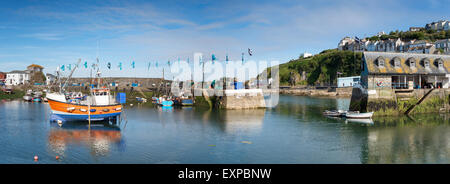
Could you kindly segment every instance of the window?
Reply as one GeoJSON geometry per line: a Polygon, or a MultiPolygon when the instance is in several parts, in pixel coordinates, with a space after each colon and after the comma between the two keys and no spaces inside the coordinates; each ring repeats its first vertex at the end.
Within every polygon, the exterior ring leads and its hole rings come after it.
{"type": "Polygon", "coordinates": [[[409,66],[412,67],[416,67],[416,63],[414,58],[410,58],[409,60],[408,58],[409,64],[409,66]]]}
{"type": "Polygon", "coordinates": [[[438,58],[437,60],[436,58],[435,64],[436,62],[436,66],[440,69],[443,69],[444,67],[444,63],[442,59],[438,58]]]}
{"type": "Polygon", "coordinates": [[[429,66],[429,61],[428,60],[424,60],[424,67],[428,68],[429,66]]]}
{"type": "Polygon", "coordinates": [[[377,57],[377,63],[378,67],[384,67],[384,58],[383,57],[379,57],[378,59],[377,57]]]}
{"type": "Polygon", "coordinates": [[[400,61],[401,60],[397,57],[396,56],[393,60],[393,63],[394,67],[400,67],[401,66],[400,61]]]}

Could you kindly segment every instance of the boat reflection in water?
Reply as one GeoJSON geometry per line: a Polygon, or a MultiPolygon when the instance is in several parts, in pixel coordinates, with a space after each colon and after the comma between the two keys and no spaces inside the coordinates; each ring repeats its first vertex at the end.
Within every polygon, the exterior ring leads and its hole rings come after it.
{"type": "Polygon", "coordinates": [[[374,123],[375,122],[371,119],[347,119],[346,118],[345,123],[352,123],[359,124],[357,123],[362,124],[373,125],[374,123]]]}
{"type": "Polygon", "coordinates": [[[88,123],[80,122],[67,122],[63,124],[59,125],[55,122],[51,122],[52,127],[49,133],[48,140],[49,145],[52,151],[59,155],[64,156],[65,151],[67,150],[70,145],[77,145],[75,146],[83,145],[90,149],[90,153],[94,156],[104,156],[108,154],[110,150],[113,145],[117,145],[119,148],[123,146],[124,140],[123,142],[122,137],[119,126],[112,125],[107,122],[97,122],[93,124],[91,123],[90,128],[88,123]]]}

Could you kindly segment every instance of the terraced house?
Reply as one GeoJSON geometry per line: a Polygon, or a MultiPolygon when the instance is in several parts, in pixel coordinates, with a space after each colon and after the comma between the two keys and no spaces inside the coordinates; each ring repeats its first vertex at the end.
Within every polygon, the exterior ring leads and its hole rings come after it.
{"type": "Polygon", "coordinates": [[[364,52],[363,57],[361,79],[362,85],[370,90],[374,89],[389,88],[400,91],[427,88],[449,88],[450,84],[449,80],[450,76],[450,55],[421,54],[415,53],[400,53],[378,52],[364,52]]]}

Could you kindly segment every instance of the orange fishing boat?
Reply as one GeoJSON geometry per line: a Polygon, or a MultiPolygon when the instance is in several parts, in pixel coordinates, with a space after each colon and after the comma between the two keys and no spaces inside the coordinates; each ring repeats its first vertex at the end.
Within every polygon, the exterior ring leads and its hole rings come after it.
{"type": "Polygon", "coordinates": [[[97,69],[97,73],[98,83],[91,86],[89,95],[83,96],[79,92],[77,96],[75,96],[71,93],[65,92],[64,87],[67,86],[67,82],[70,78],[78,65],[76,66],[67,79],[65,84],[61,86],[59,92],[48,93],[46,96],[49,105],[52,111],[52,116],[54,120],[71,121],[98,121],[115,119],[122,113],[122,106],[120,102],[124,100],[124,94],[118,96],[117,100],[110,92],[110,89],[100,83],[100,73],[97,69]]]}

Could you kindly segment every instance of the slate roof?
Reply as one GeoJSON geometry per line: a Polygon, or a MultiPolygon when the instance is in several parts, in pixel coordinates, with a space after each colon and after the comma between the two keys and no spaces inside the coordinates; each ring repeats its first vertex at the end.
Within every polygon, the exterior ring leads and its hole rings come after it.
{"type": "Polygon", "coordinates": [[[450,70],[450,55],[423,54],[411,53],[401,53],[379,52],[364,52],[363,57],[366,67],[367,65],[368,74],[441,74],[449,74],[450,70]],[[426,66],[428,62],[428,68],[426,66]],[[439,66],[441,62],[441,68],[439,66]]]}

